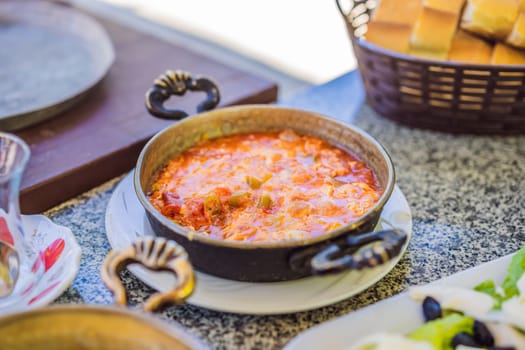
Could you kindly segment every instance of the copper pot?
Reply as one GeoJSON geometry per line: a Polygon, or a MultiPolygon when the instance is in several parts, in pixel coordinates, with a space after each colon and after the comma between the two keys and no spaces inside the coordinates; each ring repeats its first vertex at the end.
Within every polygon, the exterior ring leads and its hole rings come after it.
{"type": "Polygon", "coordinates": [[[176,350],[205,349],[206,347],[183,329],[141,312],[112,307],[64,305],[65,306],[53,306],[19,313],[0,318],[0,337],[3,349],[18,350],[36,349],[43,350],[74,350],[78,349],[91,350],[140,350],[155,349],[176,350]]]}
{"type": "Polygon", "coordinates": [[[37,349],[42,350],[74,350],[78,349],[91,350],[145,350],[149,349],[180,350],[193,350],[210,349],[203,342],[181,327],[155,317],[148,313],[172,304],[181,304],[192,293],[194,286],[194,274],[184,249],[173,242],[158,238],[154,239],[146,238],[121,251],[112,251],[105,260],[102,271],[102,277],[107,286],[115,295],[115,302],[120,305],[126,305],[126,293],[119,278],[119,271],[132,263],[138,263],[153,270],[171,271],[177,278],[177,285],[169,292],[153,294],[144,305],[144,310],[132,310],[121,307],[88,305],[58,305],[0,316],[0,343],[2,349],[17,350],[37,349]]]}
{"type": "Polygon", "coordinates": [[[171,94],[182,95],[188,90],[205,90],[209,99],[197,109],[201,111],[212,108],[218,103],[218,87],[208,78],[200,78],[194,81],[189,74],[169,72],[155,80],[155,86],[148,92],[146,105],[151,114],[164,118],[184,119],[162,130],[145,145],[138,159],[134,175],[134,184],[138,198],[145,210],[154,232],[160,236],[177,241],[187,250],[195,268],[206,273],[229,279],[256,282],[280,281],[300,278],[314,274],[330,273],[375,266],[391,259],[400,253],[407,239],[406,233],[396,230],[373,232],[384,206],[390,197],[395,184],[395,171],[391,158],[381,144],[367,133],[355,127],[316,113],[302,110],[266,105],[248,105],[224,108],[197,114],[187,118],[183,111],[169,111],[161,105],[171,94]],[[213,138],[241,133],[279,131],[290,128],[298,133],[315,136],[341,148],[351,151],[368,164],[376,174],[384,192],[377,203],[360,218],[349,224],[320,236],[301,240],[278,242],[245,242],[218,240],[192,232],[163,216],[149,201],[146,194],[155,175],[171,158],[188,148],[204,137],[213,138]]]}

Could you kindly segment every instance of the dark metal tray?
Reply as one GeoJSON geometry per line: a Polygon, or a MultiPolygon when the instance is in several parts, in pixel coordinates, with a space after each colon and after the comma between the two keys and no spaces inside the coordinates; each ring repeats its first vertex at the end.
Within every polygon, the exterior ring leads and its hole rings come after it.
{"type": "Polygon", "coordinates": [[[105,76],[114,60],[115,56],[111,40],[102,26],[89,16],[70,7],[50,2],[9,0],[0,2],[0,130],[17,130],[52,117],[76,103],[105,76]]]}

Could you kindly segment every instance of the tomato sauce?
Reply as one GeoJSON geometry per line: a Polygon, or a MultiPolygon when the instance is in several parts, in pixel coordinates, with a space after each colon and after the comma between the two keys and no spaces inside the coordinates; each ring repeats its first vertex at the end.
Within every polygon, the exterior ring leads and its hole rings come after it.
{"type": "Polygon", "coordinates": [[[202,141],[169,161],[156,177],[148,194],[149,200],[163,215],[188,229],[220,239],[242,241],[278,241],[300,239],[317,236],[354,221],[370,209],[379,199],[383,191],[373,171],[362,161],[355,156],[314,137],[297,135],[293,130],[286,130],[279,133],[257,133],[237,135],[202,141]]]}

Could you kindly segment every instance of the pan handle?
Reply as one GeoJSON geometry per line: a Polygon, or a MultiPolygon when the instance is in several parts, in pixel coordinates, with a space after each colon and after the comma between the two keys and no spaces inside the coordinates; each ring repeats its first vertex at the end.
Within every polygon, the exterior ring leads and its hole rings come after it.
{"type": "Polygon", "coordinates": [[[168,109],[164,107],[164,102],[168,100],[172,95],[182,96],[188,91],[201,91],[206,93],[206,99],[197,106],[197,112],[201,112],[210,110],[217,106],[220,101],[220,92],[218,86],[210,78],[202,77],[198,77],[194,80],[188,72],[177,70],[176,71],[168,70],[154,81],[154,86],[147,91],[146,96],[146,107],[149,113],[156,117],[163,119],[178,120],[188,117],[188,113],[182,110],[174,109],[168,109]]]}
{"type": "Polygon", "coordinates": [[[115,303],[119,305],[127,305],[126,291],[119,277],[119,273],[129,265],[137,263],[149,269],[156,271],[165,271],[172,272],[177,279],[175,287],[171,290],[167,292],[154,294],[145,302],[143,307],[145,311],[154,311],[159,310],[169,305],[175,305],[182,304],[193,292],[195,285],[195,279],[193,269],[188,258],[187,252],[176,242],[159,237],[151,238],[147,237],[135,242],[129,247],[123,250],[114,250],[109,253],[104,261],[101,273],[102,279],[108,288],[114,295],[115,303]]]}
{"type": "Polygon", "coordinates": [[[312,247],[295,253],[292,257],[290,261],[292,268],[300,269],[308,266],[311,273],[319,275],[324,274],[336,273],[348,270],[360,270],[366,267],[374,267],[387,262],[400,254],[403,247],[407,240],[408,236],[404,231],[397,229],[391,229],[387,230],[379,231],[356,235],[349,235],[341,242],[331,244],[319,251],[319,247],[312,247]]]}
{"type": "MultiPolygon", "coordinates": [[[[336,0],[336,4],[339,11],[343,17],[349,17],[350,15],[350,10],[353,6],[354,5],[354,1],[350,1],[349,4],[343,4],[342,5],[341,0],[336,0]]],[[[348,0],[347,1],[348,3],[348,0]]]]}
{"type": "Polygon", "coordinates": [[[359,270],[365,267],[373,267],[385,263],[400,254],[401,250],[407,239],[407,235],[404,231],[395,229],[379,231],[353,236],[349,235],[345,240],[346,247],[342,247],[335,244],[329,246],[314,256],[311,261],[311,266],[314,273],[321,274],[340,272],[344,270],[352,269],[359,270]],[[365,246],[365,247],[352,254],[344,254],[340,256],[344,248],[359,248],[365,246]],[[371,244],[376,242],[380,242],[377,244],[371,244]]]}
{"type": "Polygon", "coordinates": [[[373,11],[376,7],[377,1],[365,0],[336,0],[336,4],[339,11],[345,22],[349,34],[352,40],[363,36],[367,30],[367,24],[373,11]]]}
{"type": "Polygon", "coordinates": [[[336,0],[336,4],[339,11],[343,18],[347,19],[351,22],[356,18],[364,14],[370,15],[371,11],[377,6],[377,2],[368,0],[336,0]]]}

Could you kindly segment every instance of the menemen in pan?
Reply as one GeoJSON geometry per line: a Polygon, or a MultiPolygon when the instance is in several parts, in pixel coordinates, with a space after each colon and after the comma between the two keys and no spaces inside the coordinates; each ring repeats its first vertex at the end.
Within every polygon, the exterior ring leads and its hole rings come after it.
{"type": "Polygon", "coordinates": [[[188,229],[220,239],[242,241],[279,241],[301,239],[318,236],[354,221],[364,214],[379,200],[383,191],[374,173],[365,163],[349,152],[338,148],[316,137],[300,135],[291,130],[285,130],[279,133],[254,133],[229,136],[211,140],[204,140],[171,159],[159,173],[152,184],[148,197],[153,206],[165,216],[188,229]]]}

